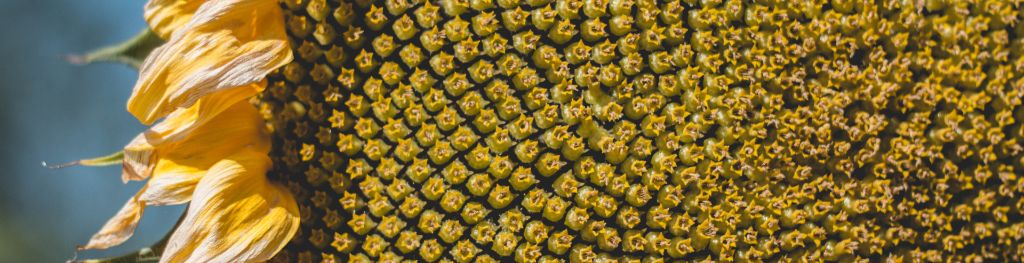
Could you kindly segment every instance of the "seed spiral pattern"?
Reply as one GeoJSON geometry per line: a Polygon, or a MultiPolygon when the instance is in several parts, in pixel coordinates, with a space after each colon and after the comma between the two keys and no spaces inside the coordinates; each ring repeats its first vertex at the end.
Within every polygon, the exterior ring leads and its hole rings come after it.
{"type": "Polygon", "coordinates": [[[814,261],[1024,261],[1024,158],[1021,98],[1024,94],[1024,32],[1019,1],[926,1],[540,0],[282,0],[296,61],[273,73],[259,104],[273,131],[275,168],[270,176],[286,183],[299,201],[303,225],[298,236],[276,259],[288,262],[394,262],[405,260],[472,262],[648,262],[702,260],[751,262],[804,259],[814,261]]]}

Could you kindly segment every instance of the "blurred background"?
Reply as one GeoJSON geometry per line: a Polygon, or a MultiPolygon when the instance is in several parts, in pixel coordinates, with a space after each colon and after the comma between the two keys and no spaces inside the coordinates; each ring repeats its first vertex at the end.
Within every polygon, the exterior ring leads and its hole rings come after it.
{"type": "MultiPolygon", "coordinates": [[[[145,128],[126,112],[125,105],[138,73],[128,66],[117,64],[70,65],[63,58],[66,54],[80,53],[130,38],[146,26],[142,16],[144,0],[0,0],[0,170],[0,262],[62,262],[75,256],[75,246],[84,244],[141,186],[139,182],[123,184],[120,178],[120,166],[100,167],[74,167],[57,170],[43,168],[40,162],[65,162],[87,157],[102,156],[117,150],[145,128]]],[[[134,236],[126,244],[103,251],[85,251],[77,253],[79,259],[120,255],[148,246],[163,237],[181,214],[183,206],[148,208],[134,236]]]]}

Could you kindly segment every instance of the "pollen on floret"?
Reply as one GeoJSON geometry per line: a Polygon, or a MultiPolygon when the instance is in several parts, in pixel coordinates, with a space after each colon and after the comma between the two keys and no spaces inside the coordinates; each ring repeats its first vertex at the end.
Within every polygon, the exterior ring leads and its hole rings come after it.
{"type": "Polygon", "coordinates": [[[656,262],[660,260],[765,261],[781,260],[878,261],[886,260],[1021,261],[1021,213],[1024,161],[1021,95],[1018,8],[1010,3],[927,1],[901,4],[852,2],[776,5],[764,1],[626,0],[499,0],[381,1],[312,0],[283,2],[286,27],[297,59],[271,75],[259,102],[272,127],[274,176],[286,181],[298,199],[305,218],[297,238],[280,255],[288,259],[378,261],[397,259],[437,262],[656,262]]]}

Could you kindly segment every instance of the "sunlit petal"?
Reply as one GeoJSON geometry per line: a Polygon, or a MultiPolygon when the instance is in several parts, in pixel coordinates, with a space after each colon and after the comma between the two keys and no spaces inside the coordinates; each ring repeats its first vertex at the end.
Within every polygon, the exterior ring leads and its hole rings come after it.
{"type": "MultiPolygon", "coordinates": [[[[125,155],[123,165],[123,180],[142,180],[153,174],[158,161],[170,158],[170,162],[203,170],[240,147],[252,144],[264,143],[262,119],[254,107],[244,100],[248,94],[259,89],[254,85],[223,92],[208,96],[188,108],[180,109],[135,138],[125,148],[125,155]]],[[[178,171],[172,168],[168,171],[178,171]]]]}
{"type": "Polygon", "coordinates": [[[200,180],[185,219],[171,237],[160,262],[252,262],[268,260],[287,243],[296,232],[299,222],[298,209],[295,201],[287,189],[268,180],[266,174],[271,162],[265,151],[245,151],[218,163],[200,180]]]}
{"type": "Polygon", "coordinates": [[[184,27],[192,17],[200,6],[207,1],[203,0],[151,0],[146,4],[144,15],[151,29],[164,39],[169,39],[175,31],[184,27]]]}
{"type": "Polygon", "coordinates": [[[146,186],[137,194],[127,201],[121,209],[95,234],[91,238],[87,244],[78,248],[79,250],[94,249],[104,249],[121,244],[131,237],[139,222],[144,210],[145,204],[139,201],[139,196],[146,191],[146,186]]]}
{"type": "Polygon", "coordinates": [[[179,108],[191,106],[201,98],[215,92],[246,87],[246,85],[262,81],[267,74],[290,61],[292,56],[283,27],[283,16],[277,1],[269,0],[246,1],[240,0],[208,1],[200,7],[187,25],[174,34],[166,44],[153,51],[140,68],[140,78],[128,103],[128,110],[145,124],[150,124],[179,108]]]}

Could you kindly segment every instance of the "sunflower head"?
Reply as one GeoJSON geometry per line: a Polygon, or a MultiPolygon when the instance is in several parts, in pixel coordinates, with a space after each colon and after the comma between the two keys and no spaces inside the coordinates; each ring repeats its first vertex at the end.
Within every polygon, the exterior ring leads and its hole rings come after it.
{"type": "Polygon", "coordinates": [[[145,13],[155,36],[167,41],[147,56],[127,110],[146,124],[157,123],[134,139],[124,150],[124,180],[148,180],[147,185],[85,248],[106,248],[127,239],[146,205],[191,204],[164,251],[162,261],[210,261],[353,262],[419,260],[430,262],[652,262],[690,260],[759,262],[799,259],[809,261],[1021,261],[1024,174],[1023,126],[1013,120],[1024,116],[1022,66],[1018,3],[991,1],[809,1],[795,2],[720,0],[206,0],[150,0],[145,13]]]}

